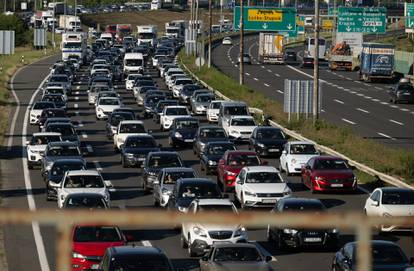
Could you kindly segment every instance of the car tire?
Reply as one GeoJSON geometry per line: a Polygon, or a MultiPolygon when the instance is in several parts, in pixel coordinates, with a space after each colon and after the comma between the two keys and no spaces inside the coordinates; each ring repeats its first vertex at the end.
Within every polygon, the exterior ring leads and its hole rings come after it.
{"type": "Polygon", "coordinates": [[[33,165],[29,164],[28,165],[28,169],[31,170],[34,168],[33,165]]]}
{"type": "Polygon", "coordinates": [[[191,245],[191,240],[189,236],[188,238],[188,247],[187,245],[188,253],[190,258],[195,257],[198,255],[192,250],[191,245]]]}
{"type": "Polygon", "coordinates": [[[279,165],[278,168],[280,173],[283,173],[283,169],[281,164],[279,161],[279,165]]]}
{"type": "Polygon", "coordinates": [[[288,164],[286,164],[286,175],[288,176],[292,176],[292,175],[289,171],[288,164]]]}
{"type": "Polygon", "coordinates": [[[182,248],[186,249],[188,246],[188,245],[183,236],[183,233],[181,233],[180,238],[180,244],[182,248]]]}

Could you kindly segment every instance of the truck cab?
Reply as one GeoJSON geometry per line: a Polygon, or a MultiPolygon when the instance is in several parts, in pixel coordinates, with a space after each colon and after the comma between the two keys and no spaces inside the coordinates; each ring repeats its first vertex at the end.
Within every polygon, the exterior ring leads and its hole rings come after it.
{"type": "Polygon", "coordinates": [[[123,60],[124,68],[124,75],[127,75],[131,73],[143,73],[144,67],[144,58],[142,53],[126,53],[124,57],[124,62],[123,60]]]}

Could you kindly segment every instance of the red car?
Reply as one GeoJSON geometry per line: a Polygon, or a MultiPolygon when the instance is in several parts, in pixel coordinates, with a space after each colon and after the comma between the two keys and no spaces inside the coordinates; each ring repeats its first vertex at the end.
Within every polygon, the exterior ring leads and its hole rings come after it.
{"type": "Polygon", "coordinates": [[[218,173],[217,178],[219,184],[223,187],[223,191],[226,192],[231,189],[234,189],[236,177],[244,166],[258,166],[262,164],[267,164],[267,161],[262,162],[256,153],[257,152],[252,151],[234,150],[229,150],[224,153],[223,158],[219,160],[218,164],[217,173],[218,173]]]}
{"type": "Polygon", "coordinates": [[[357,188],[357,179],[353,172],[353,167],[349,166],[346,160],[338,157],[328,156],[318,156],[310,159],[302,168],[301,175],[302,183],[310,189],[312,193],[326,191],[333,191],[337,192],[342,191],[355,191],[357,188]]]}
{"type": "Polygon", "coordinates": [[[127,240],[119,228],[114,226],[78,226],[74,227],[72,235],[73,244],[72,263],[72,271],[82,271],[99,268],[98,267],[107,248],[115,246],[123,246],[127,244],[127,240]]]}

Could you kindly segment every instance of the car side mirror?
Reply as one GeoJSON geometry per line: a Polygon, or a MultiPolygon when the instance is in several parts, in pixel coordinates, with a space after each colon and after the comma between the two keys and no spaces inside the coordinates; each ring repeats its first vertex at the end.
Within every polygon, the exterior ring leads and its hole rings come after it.
{"type": "Polygon", "coordinates": [[[200,259],[203,261],[208,261],[208,256],[204,256],[200,259]]]}
{"type": "Polygon", "coordinates": [[[371,205],[377,207],[379,206],[379,201],[373,201],[371,205]]]}
{"type": "Polygon", "coordinates": [[[288,151],[284,150],[282,152],[283,155],[286,155],[288,153],[286,152],[288,151]]]}
{"type": "Polygon", "coordinates": [[[272,261],[272,256],[269,256],[269,255],[265,257],[265,261],[268,262],[272,261]]]}

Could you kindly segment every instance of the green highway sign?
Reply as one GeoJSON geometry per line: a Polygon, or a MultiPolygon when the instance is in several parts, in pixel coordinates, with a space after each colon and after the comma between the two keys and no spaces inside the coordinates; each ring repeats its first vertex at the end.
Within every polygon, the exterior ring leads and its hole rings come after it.
{"type": "MultiPolygon", "coordinates": [[[[244,30],[263,31],[275,31],[292,32],[296,32],[296,8],[285,8],[263,7],[259,7],[251,6],[249,7],[244,7],[243,18],[244,30]]],[[[236,6],[234,9],[234,19],[233,21],[235,30],[239,30],[240,26],[240,7],[236,6]]]]}
{"type": "Polygon", "coordinates": [[[405,20],[406,32],[412,32],[414,28],[414,3],[407,3],[406,1],[404,11],[404,15],[406,18],[405,20]],[[410,31],[407,31],[408,30],[410,31]]]}
{"type": "Polygon", "coordinates": [[[296,23],[297,25],[297,30],[296,32],[300,34],[304,34],[305,32],[305,27],[304,23],[305,19],[305,16],[298,16],[297,19],[296,23]]]}
{"type": "Polygon", "coordinates": [[[345,7],[339,7],[338,13],[338,32],[348,32],[371,33],[386,33],[387,12],[386,8],[382,7],[374,8],[345,7]]]}
{"type": "Polygon", "coordinates": [[[328,10],[328,15],[331,15],[332,16],[337,14],[338,13],[338,9],[336,8],[335,10],[333,7],[329,7],[328,10]]]}

